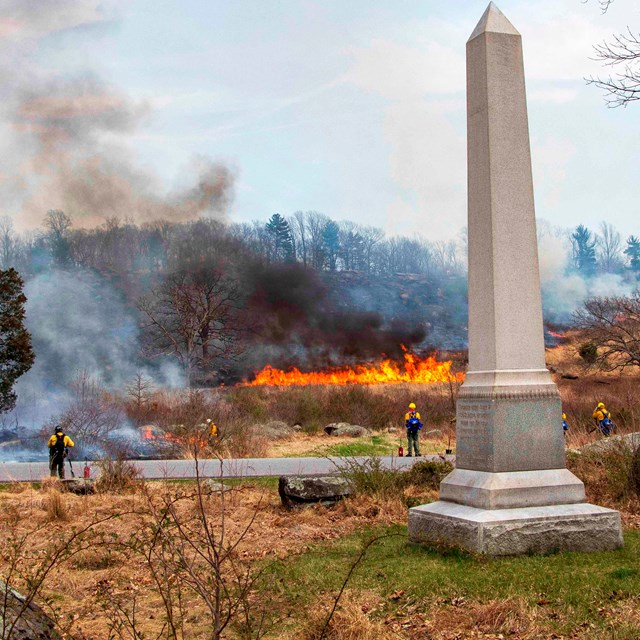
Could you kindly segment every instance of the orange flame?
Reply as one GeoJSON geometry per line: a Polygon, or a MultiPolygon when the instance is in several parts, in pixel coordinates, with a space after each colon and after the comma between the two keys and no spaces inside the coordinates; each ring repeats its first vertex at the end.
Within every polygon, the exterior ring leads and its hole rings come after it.
{"type": "Polygon", "coordinates": [[[465,373],[451,373],[451,361],[439,362],[432,356],[422,359],[410,353],[403,346],[404,354],[404,362],[402,367],[387,358],[378,364],[370,366],[360,365],[335,369],[324,372],[315,372],[303,373],[297,367],[285,372],[268,365],[257,373],[253,382],[243,383],[247,386],[261,386],[322,385],[417,383],[463,382],[465,373]]]}
{"type": "Polygon", "coordinates": [[[561,333],[557,333],[547,329],[548,334],[553,337],[559,339],[563,339],[566,337],[565,334],[561,333]]]}

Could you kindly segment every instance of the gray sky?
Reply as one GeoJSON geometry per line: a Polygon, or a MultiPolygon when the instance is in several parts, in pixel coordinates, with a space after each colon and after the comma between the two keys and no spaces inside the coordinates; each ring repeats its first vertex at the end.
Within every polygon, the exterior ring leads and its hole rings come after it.
{"type": "MultiPolygon", "coordinates": [[[[227,166],[235,178],[229,218],[233,221],[264,220],[272,214],[314,209],[330,216],[382,227],[388,234],[414,234],[435,240],[456,237],[466,218],[465,42],[486,7],[487,1],[397,0],[121,0],[0,0],[0,145],[0,193],[4,207],[24,228],[39,223],[48,208],[65,208],[77,221],[96,222],[89,211],[109,199],[109,212],[146,220],[159,212],[171,216],[204,182],[227,185],[219,164],[227,166]]],[[[640,234],[637,209],[639,191],[640,105],[608,110],[598,89],[585,86],[583,77],[604,72],[590,57],[593,45],[628,27],[640,32],[640,7],[632,0],[616,0],[604,16],[594,0],[501,0],[497,4],[523,36],[538,217],[568,228],[583,222],[595,230],[603,219],[615,225],[623,235],[640,234]]],[[[220,210],[230,200],[216,191],[220,210]]]]}

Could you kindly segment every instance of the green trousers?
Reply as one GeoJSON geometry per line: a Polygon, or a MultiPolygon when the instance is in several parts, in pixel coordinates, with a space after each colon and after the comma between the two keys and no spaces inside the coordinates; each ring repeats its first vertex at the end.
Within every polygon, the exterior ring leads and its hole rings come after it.
{"type": "Polygon", "coordinates": [[[412,448],[415,450],[414,453],[417,456],[421,455],[420,452],[418,442],[419,432],[412,433],[411,431],[407,431],[408,447],[408,454],[409,456],[413,455],[412,448]]]}

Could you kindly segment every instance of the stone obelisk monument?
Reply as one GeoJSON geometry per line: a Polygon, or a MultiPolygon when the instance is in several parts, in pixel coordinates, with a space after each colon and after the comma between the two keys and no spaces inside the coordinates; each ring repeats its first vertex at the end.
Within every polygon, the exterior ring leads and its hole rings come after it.
{"type": "Polygon", "coordinates": [[[409,538],[416,542],[441,542],[492,555],[543,552],[558,549],[591,551],[617,548],[623,544],[619,512],[586,503],[583,483],[566,468],[559,393],[546,368],[522,47],[520,35],[492,1],[467,42],[469,305],[469,369],[457,403],[457,437],[456,468],[441,484],[439,501],[409,510],[409,538]]]}

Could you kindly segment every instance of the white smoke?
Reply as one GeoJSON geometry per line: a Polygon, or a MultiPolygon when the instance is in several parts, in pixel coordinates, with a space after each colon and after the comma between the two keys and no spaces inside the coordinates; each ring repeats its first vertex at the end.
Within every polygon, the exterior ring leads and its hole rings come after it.
{"type": "Polygon", "coordinates": [[[560,323],[570,323],[573,313],[584,304],[587,299],[595,297],[630,296],[638,286],[634,282],[626,281],[621,274],[605,273],[586,278],[579,274],[571,271],[569,261],[571,253],[570,241],[567,233],[560,230],[551,231],[543,226],[544,232],[539,234],[538,245],[542,294],[545,320],[560,323]]]}
{"type": "Polygon", "coordinates": [[[171,388],[183,386],[184,380],[178,367],[170,361],[162,361],[155,367],[141,365],[140,358],[139,333],[136,319],[119,293],[104,279],[86,270],[53,270],[36,276],[27,282],[24,289],[27,297],[25,323],[31,334],[36,358],[34,365],[17,383],[18,403],[15,410],[3,418],[5,426],[31,432],[37,431],[53,417],[62,413],[72,400],[71,387],[80,374],[87,376],[100,387],[122,393],[140,371],[158,387],[171,388]]]}

